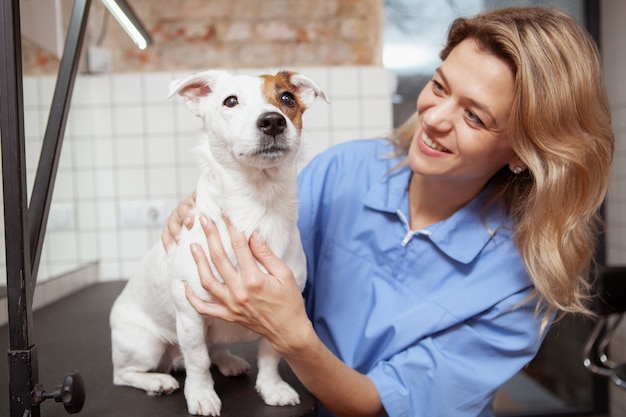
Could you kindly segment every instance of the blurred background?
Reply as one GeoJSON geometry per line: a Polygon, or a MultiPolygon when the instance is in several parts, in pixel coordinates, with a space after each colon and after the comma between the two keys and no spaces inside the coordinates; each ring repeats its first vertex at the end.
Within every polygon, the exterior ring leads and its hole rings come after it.
{"type": "MultiPolygon", "coordinates": [[[[332,104],[317,103],[305,114],[303,135],[306,146],[302,164],[328,146],[352,139],[382,137],[414,112],[417,95],[434,72],[448,24],[453,18],[511,5],[549,4],[573,15],[590,31],[602,48],[608,94],[612,105],[617,147],[606,211],[607,234],[603,237],[598,259],[602,265],[626,265],[626,119],[626,57],[624,53],[626,4],[609,0],[512,1],[493,0],[127,0],[129,5],[149,34],[152,42],[143,49],[132,41],[101,1],[93,1],[70,111],[39,272],[36,306],[43,306],[91,282],[127,279],[145,252],[159,237],[165,218],[180,199],[192,192],[200,169],[191,150],[201,134],[200,124],[177,99],[167,100],[169,81],[199,70],[219,67],[238,73],[258,73],[289,69],[303,72],[315,79],[329,96],[332,104]]],[[[593,323],[574,317],[561,321],[552,331],[537,359],[499,392],[497,404],[499,416],[605,415],[626,416],[626,392],[590,375],[582,365],[581,349],[593,323]]],[[[21,0],[22,41],[27,177],[29,191],[32,186],[73,4],[72,0],[21,0]]],[[[626,360],[626,329],[619,329],[611,347],[618,359],[626,360]]],[[[0,288],[0,324],[6,322],[6,301],[0,288]]],[[[6,276],[2,257],[0,270],[6,276]]]]}

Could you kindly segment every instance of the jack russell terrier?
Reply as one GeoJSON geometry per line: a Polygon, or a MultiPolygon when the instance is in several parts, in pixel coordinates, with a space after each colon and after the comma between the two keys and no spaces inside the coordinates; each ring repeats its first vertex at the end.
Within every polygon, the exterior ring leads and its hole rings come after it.
{"type": "MultiPolygon", "coordinates": [[[[210,295],[202,288],[190,248],[191,243],[199,242],[208,253],[205,236],[198,220],[200,214],[207,215],[217,226],[225,249],[231,261],[236,262],[223,216],[248,237],[255,231],[292,270],[300,290],[304,287],[306,276],[305,258],[297,226],[297,154],[301,146],[302,114],[319,96],[328,102],[325,94],[314,81],[302,74],[283,71],[275,75],[235,76],[223,71],[205,71],[171,82],[169,96],[181,95],[190,111],[203,120],[206,137],[199,146],[204,168],[196,187],[196,221],[190,230],[184,229],[178,242],[166,251],[158,241],[146,255],[138,271],[129,281],[114,303],[110,316],[114,384],[130,386],[145,390],[149,395],[170,394],[180,386],[170,372],[185,367],[184,392],[190,414],[216,417],[221,412],[221,401],[215,391],[209,365],[215,364],[223,375],[238,375],[247,372],[250,366],[245,360],[230,353],[225,345],[230,343],[252,341],[260,336],[236,324],[199,315],[185,297],[184,280],[203,299],[210,300],[210,295]]],[[[298,393],[280,378],[277,367],[280,357],[266,339],[259,340],[256,388],[267,405],[294,405],[299,403],[298,393]]]]}

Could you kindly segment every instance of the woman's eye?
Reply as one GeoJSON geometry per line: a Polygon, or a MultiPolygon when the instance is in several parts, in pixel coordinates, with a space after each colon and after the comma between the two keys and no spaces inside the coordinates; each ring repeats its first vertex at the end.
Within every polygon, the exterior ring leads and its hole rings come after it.
{"type": "Polygon", "coordinates": [[[442,93],[444,92],[444,88],[439,82],[434,79],[431,80],[432,83],[432,87],[435,92],[442,93]]]}
{"type": "Polygon", "coordinates": [[[238,105],[239,104],[238,99],[236,96],[229,96],[224,100],[223,105],[227,107],[232,108],[238,105]]]}
{"type": "Polygon", "coordinates": [[[484,127],[485,126],[481,119],[472,111],[471,110],[465,110],[466,118],[473,124],[480,127],[484,127]]]}
{"type": "Polygon", "coordinates": [[[281,96],[281,102],[286,106],[291,108],[296,106],[296,100],[294,96],[294,95],[289,92],[283,92],[281,96]]]}

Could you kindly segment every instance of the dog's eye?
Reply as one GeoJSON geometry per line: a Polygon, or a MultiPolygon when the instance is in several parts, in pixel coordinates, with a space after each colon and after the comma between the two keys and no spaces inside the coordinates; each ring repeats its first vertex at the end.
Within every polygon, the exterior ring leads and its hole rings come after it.
{"type": "Polygon", "coordinates": [[[237,106],[239,102],[238,103],[238,98],[235,96],[229,96],[224,100],[223,105],[230,108],[237,106]]]}
{"type": "Polygon", "coordinates": [[[284,105],[288,107],[292,108],[296,106],[296,100],[294,96],[294,95],[289,92],[283,92],[281,96],[281,100],[284,105]]]}

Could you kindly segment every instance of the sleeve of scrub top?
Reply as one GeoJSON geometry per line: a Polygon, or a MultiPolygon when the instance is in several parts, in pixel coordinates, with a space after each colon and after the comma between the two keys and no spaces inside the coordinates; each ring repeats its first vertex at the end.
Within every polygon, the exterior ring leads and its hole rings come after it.
{"type": "Polygon", "coordinates": [[[379,362],[368,374],[376,385],[388,415],[393,417],[478,416],[491,416],[489,409],[495,391],[533,358],[541,343],[541,339],[533,302],[520,306],[531,295],[530,289],[513,295],[477,317],[461,323],[448,330],[423,339],[419,343],[387,360],[379,362]]]}

